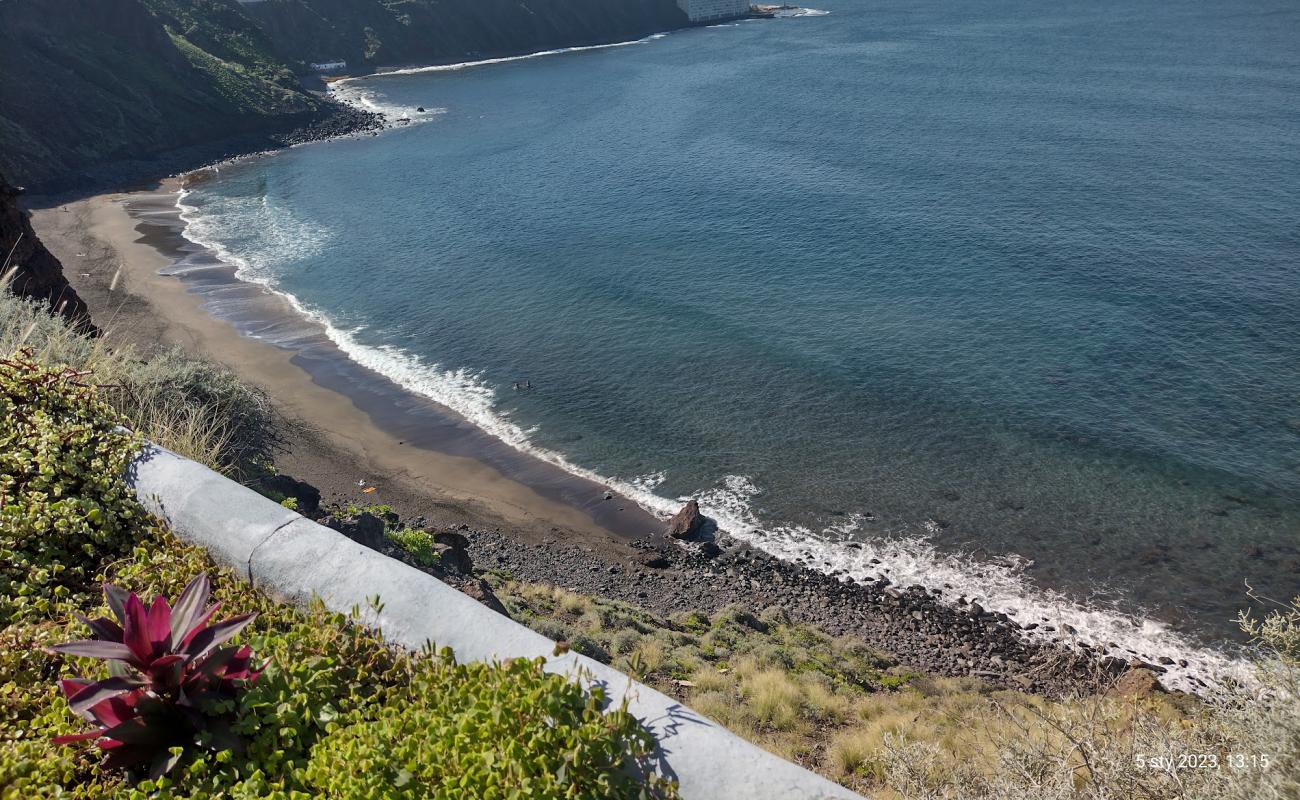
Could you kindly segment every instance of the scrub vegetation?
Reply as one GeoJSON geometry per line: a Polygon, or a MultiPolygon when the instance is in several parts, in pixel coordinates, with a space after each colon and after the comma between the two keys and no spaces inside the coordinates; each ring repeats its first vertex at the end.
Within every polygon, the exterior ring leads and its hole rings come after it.
{"type": "Polygon", "coordinates": [[[1158,691],[1130,693],[1115,685],[1098,685],[1090,695],[1057,699],[992,688],[979,680],[935,677],[908,672],[850,637],[836,639],[810,626],[792,623],[778,607],[756,613],[732,606],[708,618],[697,613],[662,617],[626,604],[494,575],[495,591],[515,619],[589,656],[635,675],[758,745],[875,798],[999,800],[1257,798],[1272,800],[1300,796],[1300,598],[1262,620],[1242,620],[1259,645],[1255,685],[1225,688],[1208,699],[1158,691]]]}
{"type": "MultiPolygon", "coordinates": [[[[231,388],[227,378],[170,355],[155,363],[111,352],[102,342],[76,341],[5,300],[4,337],[13,354],[0,361],[0,655],[0,797],[173,798],[674,797],[676,788],[650,771],[654,739],[624,707],[610,707],[604,692],[543,672],[541,660],[459,665],[449,650],[410,653],[391,646],[352,616],[280,605],[215,565],[201,549],[184,545],[145,513],[126,484],[127,466],[143,439],[121,426],[147,427],[146,415],[168,408],[176,416],[216,414],[211,408],[244,408],[257,397],[246,390],[206,393],[212,383],[231,388]],[[214,622],[209,596],[233,618],[214,622]],[[100,367],[120,383],[101,387],[100,367]]],[[[246,457],[249,432],[221,427],[218,415],[192,428],[212,462],[235,463],[246,457]]]]}
{"type": "MultiPolygon", "coordinates": [[[[601,695],[542,672],[538,663],[458,664],[448,651],[413,654],[391,647],[352,616],[280,605],[214,565],[202,550],[184,545],[143,512],[124,483],[125,466],[146,437],[231,473],[266,469],[280,424],[264,397],[218,369],[173,352],[147,358],[77,335],[33,305],[0,295],[0,754],[0,797],[167,798],[337,797],[673,797],[675,790],[648,773],[654,743],[640,723],[601,695]],[[89,744],[53,742],[93,730],[69,705],[69,697],[101,725],[121,721],[122,710],[86,703],[85,685],[114,676],[99,662],[48,647],[89,636],[113,641],[114,603],[103,595],[104,582],[145,599],[178,597],[194,578],[207,573],[223,616],[255,614],[231,644],[238,661],[222,691],[196,712],[220,720],[224,740],[188,728],[161,760],[116,770],[89,744]]],[[[791,621],[779,607],[660,616],[634,606],[490,573],[485,576],[514,619],[657,687],[755,743],[876,798],[1051,800],[1070,798],[1214,798],[1278,800],[1300,796],[1300,598],[1240,623],[1258,647],[1252,679],[1206,698],[1102,686],[1089,696],[1050,698],[994,689],[973,679],[947,679],[913,673],[850,637],[839,638],[791,621]]],[[[413,529],[394,536],[410,558],[432,557],[430,542],[413,529]]]]}

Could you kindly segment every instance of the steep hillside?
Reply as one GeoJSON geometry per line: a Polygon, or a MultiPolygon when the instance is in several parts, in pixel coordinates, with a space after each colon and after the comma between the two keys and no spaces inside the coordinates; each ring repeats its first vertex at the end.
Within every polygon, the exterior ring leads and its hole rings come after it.
{"type": "Polygon", "coordinates": [[[51,308],[75,323],[82,331],[93,331],[85,304],[67,282],[60,263],[43,245],[37,237],[17,200],[19,192],[0,175],[0,274],[9,279],[9,289],[18,296],[38,299],[49,304],[51,308]]]}
{"type": "Polygon", "coordinates": [[[266,31],[277,56],[299,68],[314,61],[346,59],[351,67],[417,63],[435,63],[627,40],[686,25],[688,20],[672,0],[267,0],[245,6],[245,12],[266,31]]]}
{"type": "Polygon", "coordinates": [[[245,5],[233,0],[6,0],[0,4],[0,166],[15,181],[43,192],[86,185],[89,173],[111,163],[154,159],[161,153],[182,152],[154,172],[193,165],[228,153],[270,147],[290,131],[340,114],[335,104],[302,90],[297,75],[313,60],[345,58],[354,72],[389,64],[449,61],[635,38],[687,23],[673,0],[266,0],[245,5]]]}

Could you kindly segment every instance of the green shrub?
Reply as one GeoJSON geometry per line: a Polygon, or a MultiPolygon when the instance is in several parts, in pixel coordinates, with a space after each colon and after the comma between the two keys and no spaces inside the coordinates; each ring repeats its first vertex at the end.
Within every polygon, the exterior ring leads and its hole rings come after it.
{"type": "Polygon", "coordinates": [[[28,351],[0,361],[0,624],[20,618],[37,619],[54,613],[55,603],[93,592],[94,573],[103,560],[127,551],[133,538],[133,526],[145,518],[125,480],[127,466],[139,447],[138,439],[116,428],[118,417],[83,380],[86,376],[67,368],[49,368],[32,360],[28,351]]]}
{"type": "Polygon", "coordinates": [[[576,683],[542,672],[542,661],[518,660],[499,665],[457,664],[446,651],[436,657],[420,660],[408,688],[373,719],[347,726],[330,738],[329,746],[317,748],[305,773],[308,784],[326,797],[439,798],[485,797],[600,798],[640,797],[647,784],[639,769],[654,748],[653,739],[624,708],[602,713],[606,701],[600,688],[586,694],[576,683]]]}
{"type": "MultiPolygon", "coordinates": [[[[348,617],[327,612],[318,604],[304,611],[281,606],[215,567],[201,549],[183,546],[165,532],[149,532],[127,557],[108,565],[102,577],[145,596],[177,594],[190,574],[212,571],[214,601],[259,615],[242,637],[269,665],[259,680],[221,711],[233,716],[232,730],[244,741],[242,752],[196,753],[163,778],[128,786],[120,776],[100,770],[98,753],[50,744],[49,737],[84,730],[85,724],[70,712],[51,679],[67,666],[39,648],[80,633],[74,626],[58,623],[10,625],[0,635],[0,796],[6,799],[49,796],[124,797],[133,800],[227,800],[383,797],[505,797],[511,788],[535,797],[675,797],[675,789],[645,775],[653,740],[634,718],[619,709],[603,715],[604,695],[542,672],[537,662],[517,661],[498,665],[456,664],[447,650],[438,655],[413,655],[394,647],[348,617]]],[[[81,609],[91,616],[107,612],[95,599],[81,609]]]]}
{"type": "Polygon", "coordinates": [[[402,527],[394,530],[388,530],[384,533],[388,539],[396,544],[405,552],[411,556],[418,565],[428,567],[436,566],[440,560],[437,552],[434,547],[434,543],[431,532],[423,529],[402,527]]]}

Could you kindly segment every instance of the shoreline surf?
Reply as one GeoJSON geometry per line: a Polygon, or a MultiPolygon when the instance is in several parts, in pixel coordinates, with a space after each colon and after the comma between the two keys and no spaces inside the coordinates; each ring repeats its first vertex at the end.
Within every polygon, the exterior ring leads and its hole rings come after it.
{"type": "MultiPolygon", "coordinates": [[[[572,462],[562,453],[533,445],[528,432],[508,417],[494,413],[495,391],[468,370],[450,371],[428,363],[394,345],[373,347],[359,342],[352,332],[338,328],[322,313],[256,275],[252,265],[203,236],[200,209],[185,203],[186,192],[177,193],[178,216],[187,224],[180,234],[232,269],[235,278],[283,298],[307,323],[318,326],[340,356],[409,393],[446,408],[522,457],[545,463],[593,486],[606,487],[661,521],[677,511],[685,500],[697,499],[722,533],[780,558],[828,574],[842,575],[864,583],[885,579],[899,586],[917,585],[978,604],[992,612],[1008,614],[1032,640],[1070,642],[1165,666],[1164,682],[1171,688],[1195,690],[1198,680],[1211,682],[1226,676],[1243,677],[1242,663],[1228,652],[1200,645],[1155,619],[1083,603],[1032,583],[1022,576],[1014,557],[985,561],[963,553],[942,552],[924,537],[902,536],[880,539],[847,539],[863,521],[855,517],[821,531],[790,525],[765,525],[756,518],[750,501],[762,491],[747,476],[727,475],[720,486],[673,498],[655,494],[656,475],[608,477],[572,462]]],[[[355,394],[355,383],[329,387],[346,395],[355,394]]]]}
{"type": "MultiPolygon", "coordinates": [[[[1014,558],[980,559],[958,552],[942,552],[923,536],[896,536],[848,541],[862,520],[853,517],[819,531],[792,525],[765,525],[754,515],[753,500],[762,490],[746,475],[727,475],[715,487],[698,490],[692,494],[726,534],[806,567],[863,581],[886,579],[897,585],[919,585],[975,601],[991,611],[1006,613],[1029,629],[1030,638],[1075,641],[1136,656],[1153,663],[1168,658],[1167,684],[1187,689],[1195,679],[1235,673],[1238,664],[1229,654],[1201,646],[1163,623],[1139,614],[1088,605],[1025,579],[1014,558]],[[1177,664],[1184,658],[1196,662],[1185,668],[1177,664]]],[[[400,419],[404,401],[390,402],[388,412],[375,410],[382,397],[364,396],[358,375],[380,376],[412,397],[450,409],[454,416],[475,428],[472,436],[456,423],[463,455],[531,474],[530,461],[540,462],[592,487],[610,487],[659,520],[674,512],[687,497],[663,497],[654,491],[658,482],[653,474],[611,479],[571,462],[562,452],[535,447],[526,429],[494,411],[494,391],[468,371],[450,372],[393,346],[377,347],[362,344],[351,332],[334,326],[327,316],[255,276],[251,267],[232,253],[223,253],[196,230],[196,209],[185,210],[183,192],[177,196],[177,215],[190,214],[182,234],[200,248],[212,250],[212,263],[193,270],[175,269],[175,277],[195,283],[224,269],[241,282],[279,297],[307,324],[321,328],[311,332],[283,318],[240,329],[241,288],[228,284],[211,286],[210,311],[220,320],[224,311],[242,335],[291,347],[300,342],[331,345],[313,356],[293,360],[319,384],[348,398],[382,428],[386,424],[399,436],[413,427],[400,419]]],[[[569,52],[625,46],[663,38],[658,34],[647,39],[456,64],[406,69],[341,81],[344,88],[359,80],[388,75],[448,71],[569,52]]],[[[343,89],[339,99],[363,103],[343,89]]],[[[576,504],[597,502],[590,495],[576,504]]]]}

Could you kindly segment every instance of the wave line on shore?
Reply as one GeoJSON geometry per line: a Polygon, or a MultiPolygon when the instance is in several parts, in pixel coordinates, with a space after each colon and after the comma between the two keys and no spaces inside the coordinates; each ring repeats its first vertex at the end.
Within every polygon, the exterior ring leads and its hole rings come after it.
{"type": "Polygon", "coordinates": [[[695,498],[723,533],[781,558],[826,573],[838,572],[861,582],[886,578],[899,587],[914,585],[941,590],[949,603],[959,595],[991,611],[1004,613],[1022,625],[1037,625],[1025,635],[1039,639],[1058,638],[1110,649],[1116,656],[1128,653],[1152,664],[1166,659],[1164,681],[1170,688],[1197,689],[1197,679],[1212,682],[1223,676],[1247,678],[1244,663],[1223,652],[1200,646],[1157,620],[1088,604],[1031,583],[1013,562],[1000,563],[960,553],[942,552],[924,535],[855,536],[865,517],[847,517],[818,531],[802,526],[762,522],[754,510],[753,500],[763,492],[750,477],[726,475],[714,486],[696,491],[689,497],[667,498],[657,491],[667,477],[662,473],[614,479],[574,463],[561,453],[535,445],[532,434],[499,409],[496,390],[477,372],[434,365],[396,345],[362,343],[359,329],[345,330],[335,325],[328,315],[278,287],[272,276],[223,246],[213,227],[203,224],[203,209],[185,202],[190,192],[182,189],[175,202],[185,225],[181,235],[235,268],[235,277],[282,297],[300,315],[318,326],[346,358],[391,380],[400,387],[450,409],[481,430],[518,451],[547,462],[571,474],[611,488],[663,520],[674,513],[687,499],[695,498]]]}
{"type": "Polygon", "coordinates": [[[335,84],[345,84],[357,81],[383,77],[424,74],[428,73],[458,71],[471,68],[534,59],[542,57],[622,47],[648,43],[666,37],[668,33],[657,33],[640,39],[604,44],[551,49],[527,54],[459,62],[449,64],[402,68],[375,72],[370,74],[340,79],[335,84]]]}

